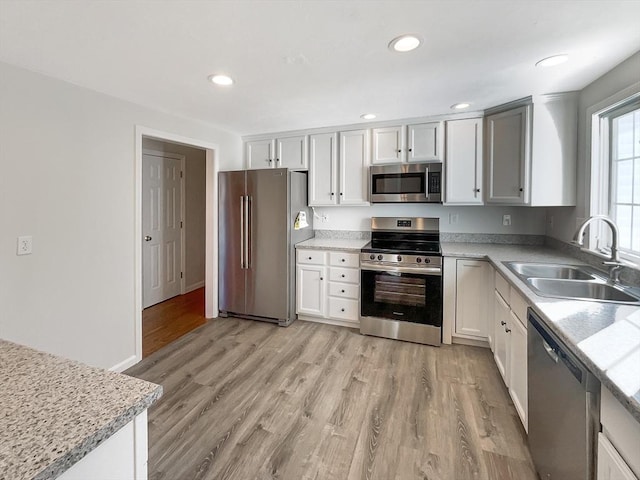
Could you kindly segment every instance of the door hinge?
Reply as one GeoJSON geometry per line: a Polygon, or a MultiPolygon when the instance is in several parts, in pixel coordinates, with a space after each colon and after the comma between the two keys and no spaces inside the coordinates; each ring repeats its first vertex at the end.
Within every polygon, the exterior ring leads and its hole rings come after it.
{"type": "Polygon", "coordinates": [[[183,221],[180,221],[180,228],[183,228],[183,221]]]}
{"type": "Polygon", "coordinates": [[[180,178],[183,178],[183,171],[180,171],[180,178]]]}
{"type": "Polygon", "coordinates": [[[183,276],[183,272],[181,272],[180,277],[182,280],[183,276]]]}

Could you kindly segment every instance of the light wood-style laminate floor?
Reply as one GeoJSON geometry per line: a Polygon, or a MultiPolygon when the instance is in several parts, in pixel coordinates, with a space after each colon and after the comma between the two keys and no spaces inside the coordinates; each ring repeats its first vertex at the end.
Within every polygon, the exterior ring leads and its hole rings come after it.
{"type": "Polygon", "coordinates": [[[208,479],[306,479],[455,480],[478,479],[503,480],[536,480],[523,429],[488,349],[463,346],[432,347],[365,336],[346,328],[299,321],[286,328],[260,322],[230,318],[213,320],[142,361],[126,373],[164,385],[164,395],[149,413],[149,480],[208,479]]]}

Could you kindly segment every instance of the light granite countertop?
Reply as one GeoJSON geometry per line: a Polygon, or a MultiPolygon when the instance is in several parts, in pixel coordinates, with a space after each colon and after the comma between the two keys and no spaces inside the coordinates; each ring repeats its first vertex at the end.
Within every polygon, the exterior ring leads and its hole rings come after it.
{"type": "Polygon", "coordinates": [[[52,479],[57,477],[155,402],[162,394],[162,387],[139,379],[89,366],[0,339],[0,480],[52,479]]]}
{"type": "Polygon", "coordinates": [[[316,237],[299,243],[294,246],[297,248],[308,248],[324,250],[336,250],[358,252],[370,241],[367,239],[333,238],[320,238],[316,237]]]}
{"type": "Polygon", "coordinates": [[[547,325],[614,395],[629,412],[640,422],[640,310],[639,306],[603,302],[571,300],[538,296],[517,276],[501,262],[508,261],[523,261],[572,264],[578,265],[582,262],[557,250],[540,246],[508,245],[457,243],[442,243],[443,256],[486,259],[525,297],[547,325]]]}

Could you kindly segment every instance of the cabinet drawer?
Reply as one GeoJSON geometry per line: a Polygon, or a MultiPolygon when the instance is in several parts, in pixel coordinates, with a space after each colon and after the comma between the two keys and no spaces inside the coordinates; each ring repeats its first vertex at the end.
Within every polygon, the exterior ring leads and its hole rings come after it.
{"type": "Polygon", "coordinates": [[[348,298],[357,300],[359,297],[359,285],[341,283],[333,282],[329,282],[329,295],[336,297],[348,298]]]}
{"type": "Polygon", "coordinates": [[[329,297],[329,317],[346,320],[359,321],[359,307],[358,300],[337,298],[329,297]]]}
{"type": "Polygon", "coordinates": [[[505,280],[503,276],[496,271],[495,276],[495,288],[500,294],[504,300],[508,303],[510,302],[510,287],[509,283],[505,280]]]}
{"type": "Polygon", "coordinates": [[[345,283],[359,284],[360,270],[352,268],[346,268],[330,267],[329,277],[330,281],[344,282],[345,283]]]}
{"type": "Polygon", "coordinates": [[[524,297],[518,292],[517,292],[515,288],[510,288],[510,308],[518,318],[518,319],[526,328],[527,324],[527,312],[528,304],[524,297]]]}
{"type": "Polygon", "coordinates": [[[353,253],[339,252],[333,251],[329,253],[329,265],[332,266],[359,268],[359,253],[353,253]]]}
{"type": "Polygon", "coordinates": [[[297,263],[302,264],[321,265],[325,264],[325,251],[311,250],[297,250],[297,263]]]}

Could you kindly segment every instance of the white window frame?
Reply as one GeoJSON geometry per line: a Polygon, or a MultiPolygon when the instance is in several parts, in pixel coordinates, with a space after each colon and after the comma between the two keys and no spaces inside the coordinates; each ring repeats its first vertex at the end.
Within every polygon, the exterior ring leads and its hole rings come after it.
{"type": "MultiPolygon", "coordinates": [[[[640,81],[599,103],[587,109],[587,116],[591,121],[591,148],[590,152],[591,158],[590,203],[590,215],[609,215],[611,204],[610,186],[611,154],[611,148],[609,141],[611,118],[612,114],[619,115],[626,109],[631,110],[637,108],[640,103],[640,81]]],[[[589,248],[606,256],[610,255],[611,234],[609,229],[602,221],[591,226],[588,241],[589,248]]],[[[640,265],[640,253],[625,250],[619,252],[620,258],[636,265],[640,265]]]]}

